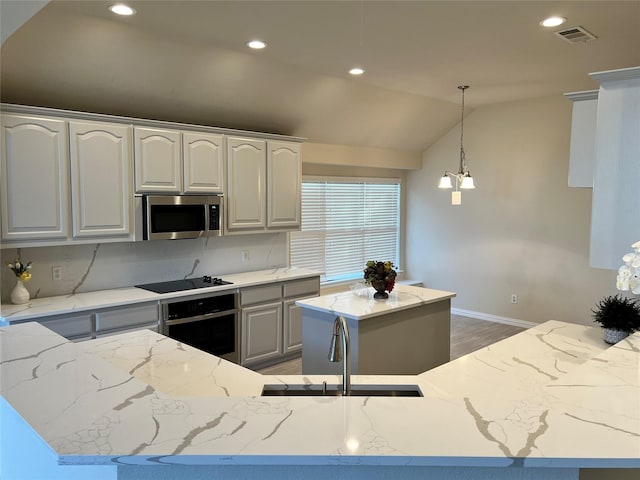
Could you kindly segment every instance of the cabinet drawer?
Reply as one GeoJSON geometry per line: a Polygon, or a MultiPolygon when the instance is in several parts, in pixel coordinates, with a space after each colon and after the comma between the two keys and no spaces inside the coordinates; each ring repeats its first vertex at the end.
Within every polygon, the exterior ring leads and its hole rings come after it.
{"type": "Polygon", "coordinates": [[[91,313],[83,313],[81,314],[76,314],[64,315],[38,320],[42,325],[58,334],[68,338],[84,336],[89,337],[92,335],[92,328],[91,313]]]}
{"type": "Polygon", "coordinates": [[[98,338],[103,338],[107,336],[110,336],[123,333],[144,330],[142,329],[147,329],[157,333],[159,333],[159,328],[158,321],[150,324],[145,324],[132,326],[128,328],[122,328],[115,330],[107,331],[103,331],[99,332],[96,336],[98,338]]]}
{"type": "Polygon", "coordinates": [[[282,284],[276,284],[274,285],[245,289],[241,289],[240,294],[240,300],[241,306],[276,301],[280,300],[282,296],[282,284]]]}
{"type": "Polygon", "coordinates": [[[320,284],[319,277],[315,277],[307,279],[292,281],[284,284],[284,297],[287,298],[299,296],[309,295],[311,296],[318,295],[320,291],[320,284]]]}
{"type": "Polygon", "coordinates": [[[150,324],[159,321],[158,305],[155,301],[151,303],[145,303],[137,305],[98,311],[97,316],[96,329],[99,333],[108,330],[118,329],[131,327],[143,324],[150,324]]]}

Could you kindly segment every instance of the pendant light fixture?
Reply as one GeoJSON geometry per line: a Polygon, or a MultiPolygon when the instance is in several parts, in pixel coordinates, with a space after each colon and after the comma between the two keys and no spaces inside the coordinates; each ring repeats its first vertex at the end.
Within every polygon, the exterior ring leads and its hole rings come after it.
{"type": "Polygon", "coordinates": [[[448,189],[453,188],[452,179],[455,180],[455,189],[452,193],[452,205],[461,205],[461,192],[457,189],[475,189],[473,178],[467,168],[463,143],[464,121],[464,100],[465,90],[470,87],[467,85],[462,85],[457,88],[461,90],[462,98],[461,118],[460,141],[460,159],[458,172],[456,173],[445,171],[440,180],[438,187],[444,189],[448,189]]]}

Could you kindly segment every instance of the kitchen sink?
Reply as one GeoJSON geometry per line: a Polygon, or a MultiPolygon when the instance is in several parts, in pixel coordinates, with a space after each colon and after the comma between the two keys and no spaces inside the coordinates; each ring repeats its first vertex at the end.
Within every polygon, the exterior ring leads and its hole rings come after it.
{"type": "MultiPolygon", "coordinates": [[[[262,396],[343,396],[342,385],[302,384],[293,385],[279,384],[263,386],[262,396]]],[[[350,396],[367,397],[371,396],[378,397],[424,397],[418,385],[393,385],[375,384],[373,385],[352,385],[350,396]]]]}

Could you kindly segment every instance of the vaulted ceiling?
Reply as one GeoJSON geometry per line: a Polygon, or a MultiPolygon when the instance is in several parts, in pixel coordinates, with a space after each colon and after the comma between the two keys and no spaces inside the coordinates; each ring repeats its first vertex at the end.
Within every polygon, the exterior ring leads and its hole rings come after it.
{"type": "Polygon", "coordinates": [[[464,100],[469,108],[495,103],[597,88],[587,73],[640,65],[640,1],[130,1],[138,13],[131,17],[116,17],[106,9],[110,1],[51,1],[4,42],[0,54],[1,101],[7,102],[262,131],[307,137],[312,142],[423,150],[460,120],[460,84],[471,85],[464,100]],[[552,32],[581,25],[598,39],[573,45],[552,32]],[[538,23],[550,14],[567,17],[568,23],[547,30],[538,23]],[[244,43],[257,37],[269,43],[264,51],[249,51],[244,43]],[[367,70],[362,77],[351,77],[346,71],[357,63],[367,70]]]}

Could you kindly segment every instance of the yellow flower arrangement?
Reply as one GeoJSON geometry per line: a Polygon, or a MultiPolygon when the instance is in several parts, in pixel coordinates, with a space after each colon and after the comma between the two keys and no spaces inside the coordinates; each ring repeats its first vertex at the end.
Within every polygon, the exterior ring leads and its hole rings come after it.
{"type": "Polygon", "coordinates": [[[21,263],[19,259],[17,259],[12,263],[8,263],[7,265],[14,273],[16,277],[25,282],[29,281],[32,277],[31,271],[32,265],[32,261],[25,264],[21,263]]]}

